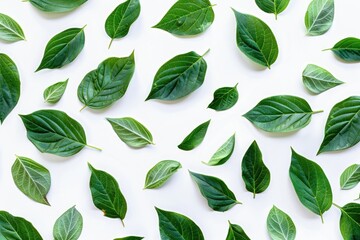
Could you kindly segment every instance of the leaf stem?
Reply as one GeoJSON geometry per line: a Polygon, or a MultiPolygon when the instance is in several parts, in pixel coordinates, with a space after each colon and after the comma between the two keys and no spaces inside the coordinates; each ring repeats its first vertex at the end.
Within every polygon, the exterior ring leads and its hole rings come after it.
{"type": "Polygon", "coordinates": [[[322,214],[320,215],[322,223],[324,224],[324,219],[322,214]]]}
{"type": "Polygon", "coordinates": [[[328,51],[333,49],[331,48],[327,48],[329,49],[324,49],[321,51],[328,51]]]}
{"type": "Polygon", "coordinates": [[[88,145],[86,144],[85,146],[89,148],[96,149],[94,150],[102,151],[102,149],[94,146],[88,145]]]}
{"type": "Polygon", "coordinates": [[[80,110],[80,112],[86,108],[88,106],[84,105],[80,110]]]}
{"type": "Polygon", "coordinates": [[[109,44],[108,49],[110,49],[113,42],[114,38],[112,38],[109,44]]]}
{"type": "Polygon", "coordinates": [[[243,203],[239,201],[236,200],[235,203],[237,204],[241,204],[242,206],[243,203]]]}
{"type": "Polygon", "coordinates": [[[120,219],[123,227],[125,227],[125,225],[123,219],[120,219]]]}
{"type": "Polygon", "coordinates": [[[210,48],[201,56],[202,57],[203,57],[208,53],[210,52],[210,48]]]}
{"type": "Polygon", "coordinates": [[[333,203],[334,206],[340,209],[341,209],[341,207],[335,203],[333,203]]]}
{"type": "Polygon", "coordinates": [[[323,110],[319,110],[317,111],[313,111],[312,114],[316,114],[324,112],[323,110]]]}
{"type": "Polygon", "coordinates": [[[256,197],[256,193],[254,191],[253,193],[253,199],[257,198],[256,197]]]}

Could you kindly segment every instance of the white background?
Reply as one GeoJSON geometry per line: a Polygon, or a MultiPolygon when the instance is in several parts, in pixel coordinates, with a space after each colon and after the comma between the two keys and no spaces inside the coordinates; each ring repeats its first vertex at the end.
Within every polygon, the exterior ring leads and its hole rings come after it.
{"type": "Polygon", "coordinates": [[[295,222],[297,229],[297,239],[342,239],[338,228],[340,211],[334,207],[324,214],[325,224],[321,223],[320,218],[301,205],[291,184],[288,173],[292,146],[298,153],[317,162],[322,166],[332,185],[335,202],[340,205],[350,202],[359,195],[359,187],[349,191],[339,191],[339,177],[342,171],[351,164],[359,162],[359,146],[341,152],[316,155],[323,137],[323,130],[329,111],[334,104],[350,96],[359,94],[360,68],[358,64],[346,64],[337,59],[330,51],[321,52],[347,36],[360,37],[359,0],[336,1],[336,10],[334,23],[330,31],[323,36],[313,37],[305,36],[304,17],[309,1],[292,1],[276,22],[273,15],[262,12],[252,0],[213,0],[216,19],[212,26],[203,34],[189,38],[178,38],[164,31],[152,28],[162,17],[175,1],[153,0],[143,0],[141,14],[124,39],[114,41],[111,50],[107,49],[110,40],[103,29],[107,17],[121,1],[109,0],[91,0],[75,11],[68,14],[55,15],[42,13],[26,2],[10,0],[0,0],[0,11],[13,17],[23,27],[27,40],[11,44],[0,42],[0,51],[9,55],[17,64],[21,77],[21,97],[19,103],[0,128],[0,208],[31,221],[45,239],[52,239],[52,227],[55,220],[66,210],[75,204],[84,217],[84,228],[81,238],[86,240],[111,239],[128,235],[138,235],[154,240],[159,239],[158,222],[154,206],[164,209],[181,213],[193,219],[202,229],[206,239],[213,240],[225,239],[228,228],[228,221],[241,225],[251,239],[269,239],[266,229],[266,218],[269,210],[275,205],[289,214],[295,222]],[[26,139],[26,130],[17,114],[28,114],[34,111],[48,108],[63,110],[82,124],[86,131],[89,144],[103,148],[102,153],[88,148],[67,159],[41,153],[26,139]],[[135,48],[136,72],[124,97],[109,108],[103,111],[79,110],[82,106],[77,97],[77,87],[84,76],[106,58],[128,56],[135,48]],[[162,64],[176,55],[193,50],[202,55],[208,48],[212,49],[205,57],[208,64],[208,71],[203,86],[188,97],[173,103],[165,103],[152,100],[144,102],[150,90],[154,75],[162,64]],[[293,134],[282,135],[265,133],[254,128],[242,115],[257,104],[262,98],[281,94],[289,94],[306,98],[314,110],[325,110],[322,114],[314,115],[309,126],[293,134]],[[279,56],[271,70],[262,69],[247,59],[237,48],[235,38],[236,22],[230,7],[242,12],[252,14],[264,20],[272,29],[277,39],[280,50],[279,56]],[[124,229],[119,220],[107,218],[93,205],[88,185],[90,174],[86,162],[91,163],[95,168],[107,171],[117,179],[129,205],[124,229]],[[11,166],[15,159],[15,154],[32,158],[47,167],[51,171],[52,185],[48,197],[51,207],[36,203],[29,199],[16,188],[11,176],[11,166]],[[46,44],[52,36],[70,27],[82,27],[86,24],[86,41],[85,48],[74,62],[59,70],[45,70],[34,73],[41,60],[46,44]],[[224,213],[215,212],[210,209],[189,176],[188,170],[220,177],[244,204],[238,205],[224,213]],[[240,163],[244,153],[255,138],[263,153],[264,160],[272,175],[270,187],[254,200],[251,193],[247,192],[241,177],[240,163]],[[156,145],[137,150],[131,149],[118,139],[105,117],[121,117],[132,116],[151,130],[156,145]],[[310,95],[302,85],[301,74],[308,63],[317,64],[329,70],[338,78],[347,83],[317,96],[310,95]],[[184,167],[160,190],[142,190],[147,171],[159,161],[166,159],[179,160],[184,167]],[[230,111],[216,112],[207,108],[213,93],[218,87],[233,86],[237,83],[240,96],[238,103],[230,111]],[[176,147],[192,129],[208,119],[212,119],[207,135],[202,145],[190,152],[183,152],[176,147]],[[218,167],[209,167],[202,164],[236,131],[236,146],[233,156],[225,165],[218,167]],[[55,106],[44,104],[42,96],[43,91],[48,85],[70,78],[68,87],[62,100],[55,106]]]}

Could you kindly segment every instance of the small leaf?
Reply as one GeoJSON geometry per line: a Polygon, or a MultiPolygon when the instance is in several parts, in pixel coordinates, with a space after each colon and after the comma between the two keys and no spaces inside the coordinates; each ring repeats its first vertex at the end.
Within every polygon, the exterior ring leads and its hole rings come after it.
{"type": "Polygon", "coordinates": [[[123,195],[120,190],[117,182],[114,177],[107,173],[103,171],[95,169],[89,163],[88,165],[91,171],[90,186],[93,202],[96,207],[104,213],[104,216],[111,218],[118,218],[122,220],[122,224],[125,217],[127,210],[127,203],[123,195]]]}
{"type": "Polygon", "coordinates": [[[345,171],[341,174],[340,181],[340,185],[342,190],[348,190],[354,188],[360,181],[360,165],[358,164],[354,164],[343,170],[345,171]]]}
{"type": "Polygon", "coordinates": [[[143,237],[133,236],[130,236],[126,237],[113,239],[116,240],[138,240],[145,239],[143,237]]]}
{"type": "Polygon", "coordinates": [[[311,211],[320,216],[323,221],[323,213],[330,209],[332,202],[332,192],[331,187],[327,178],[324,172],[320,166],[316,163],[298,154],[292,149],[292,159],[290,168],[289,172],[292,183],[299,199],[302,204],[311,211]]]}
{"type": "Polygon", "coordinates": [[[210,27],[213,22],[215,17],[213,9],[211,4],[209,0],[178,0],[169,10],[161,20],[161,21],[153,27],[164,30],[172,34],[180,36],[190,36],[199,34],[205,31],[210,27]]]}
{"type": "Polygon", "coordinates": [[[83,225],[83,219],[81,214],[77,210],[74,206],[61,215],[56,221],[53,228],[53,232],[54,240],[75,240],[79,239],[80,236],[82,231],[83,225]]]}
{"type": "Polygon", "coordinates": [[[88,1],[86,0],[38,0],[29,0],[32,5],[38,9],[45,12],[50,12],[59,13],[68,12],[73,10],[80,6],[84,3],[88,1]]]}
{"type": "Polygon", "coordinates": [[[314,36],[321,35],[327,32],[331,27],[333,22],[334,16],[335,7],[334,6],[334,0],[312,0],[308,7],[305,18],[305,23],[308,35],[314,36]]]}
{"type": "Polygon", "coordinates": [[[200,191],[204,198],[206,198],[209,207],[216,211],[224,212],[230,209],[237,204],[241,204],[236,198],[234,194],[226,185],[221,179],[211,176],[204,175],[196,173],[189,171],[190,175],[197,185],[200,191]]]}
{"type": "Polygon", "coordinates": [[[233,10],[236,18],[237,24],[237,44],[239,49],[249,58],[256,63],[269,68],[276,61],[278,54],[278,47],[277,42],[273,33],[267,24],[258,18],[254,16],[238,12],[235,10],[233,10]]]}
{"type": "Polygon", "coordinates": [[[333,48],[326,50],[331,50],[335,55],[341,59],[346,62],[360,62],[360,39],[352,37],[348,37],[340,41],[333,46],[333,48]]]}
{"type": "Polygon", "coordinates": [[[360,204],[354,203],[350,203],[345,205],[345,206],[341,208],[339,207],[341,211],[340,226],[341,233],[344,240],[355,240],[359,239],[360,233],[360,204]]]}
{"type": "Polygon", "coordinates": [[[124,117],[126,118],[107,118],[107,119],[120,139],[129,146],[135,148],[140,148],[145,146],[149,144],[154,144],[152,135],[148,129],[135,119],[128,117],[124,117]]]}
{"type": "Polygon", "coordinates": [[[255,0],[256,3],[258,7],[262,10],[267,13],[271,13],[275,14],[275,18],[277,18],[277,15],[284,11],[287,7],[290,1],[291,0],[255,0]]]}
{"type": "Polygon", "coordinates": [[[144,189],[153,189],[158,188],[165,184],[169,179],[176,171],[182,167],[180,163],[176,161],[170,160],[163,160],[155,165],[154,167],[150,169],[146,176],[145,185],[144,189]]]}
{"type": "Polygon", "coordinates": [[[84,28],[70,28],[54,36],[48,43],[45,49],[44,55],[39,67],[37,68],[36,72],[45,69],[53,69],[60,68],[74,61],[78,55],[79,55],[83,48],[85,43],[85,39],[84,28]]]}
{"type": "Polygon", "coordinates": [[[267,228],[270,236],[272,240],[295,240],[296,234],[296,228],[290,216],[275,206],[273,206],[273,207],[270,211],[267,218],[267,228]]]}
{"type": "Polygon", "coordinates": [[[56,83],[46,88],[43,94],[43,95],[45,102],[53,104],[57,103],[60,100],[64,93],[66,89],[68,81],[68,79],[65,81],[56,83]]]}
{"type": "Polygon", "coordinates": [[[185,151],[189,151],[192,150],[198,146],[202,143],[204,139],[209,125],[211,120],[208,120],[208,121],[201,124],[197,127],[188,135],[186,137],[178,147],[180,149],[185,151]]]}
{"type": "Polygon", "coordinates": [[[237,87],[237,83],[234,87],[225,87],[217,89],[214,93],[214,98],[212,102],[210,103],[208,107],[217,111],[222,111],[227,110],[231,108],[237,103],[238,99],[238,94],[237,87]]]}
{"type": "Polygon", "coordinates": [[[226,239],[227,240],[250,240],[250,239],[244,231],[239,225],[233,224],[232,225],[229,221],[229,228],[228,233],[226,239]]]}
{"type": "Polygon", "coordinates": [[[221,165],[227,162],[231,156],[234,150],[235,144],[235,134],[234,134],[215,152],[208,163],[206,163],[207,165],[212,166],[216,166],[221,165]]]}
{"type": "Polygon", "coordinates": [[[158,208],[156,208],[159,220],[159,224],[160,236],[161,240],[204,240],[203,234],[200,228],[189,218],[185,216],[178,213],[166,211],[158,208]]]}
{"type": "Polygon", "coordinates": [[[11,170],[13,179],[18,189],[31,199],[35,201],[46,205],[50,205],[46,197],[50,189],[51,181],[50,172],[43,166],[31,159],[24,157],[17,156],[11,170]]]}
{"type": "Polygon", "coordinates": [[[18,41],[25,40],[25,37],[22,29],[20,25],[13,19],[10,16],[0,13],[0,39],[6,41],[10,42],[14,42],[18,41]]]}
{"type": "Polygon", "coordinates": [[[305,86],[311,93],[315,94],[319,94],[328,90],[344,83],[344,82],[341,81],[335,78],[331,73],[324,69],[318,66],[311,64],[309,64],[304,70],[302,74],[303,82],[305,86]]]}

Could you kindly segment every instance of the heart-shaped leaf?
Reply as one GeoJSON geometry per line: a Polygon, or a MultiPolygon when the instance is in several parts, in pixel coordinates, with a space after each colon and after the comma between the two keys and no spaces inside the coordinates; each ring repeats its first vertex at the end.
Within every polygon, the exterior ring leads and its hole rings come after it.
{"type": "Polygon", "coordinates": [[[182,143],[178,145],[178,148],[185,151],[189,151],[192,150],[198,146],[202,143],[204,139],[209,125],[211,120],[207,120],[209,121],[203,123],[198,126],[188,135],[185,138],[182,142],[182,143]]]}
{"type": "Polygon", "coordinates": [[[229,228],[228,233],[226,239],[227,240],[250,240],[250,239],[240,225],[233,224],[229,222],[229,228]]]}
{"type": "Polygon", "coordinates": [[[46,88],[43,94],[43,95],[45,102],[53,104],[57,103],[60,100],[64,93],[66,89],[68,81],[68,79],[65,81],[56,83],[46,88]]]}
{"type": "Polygon", "coordinates": [[[158,188],[165,184],[169,179],[176,171],[182,167],[182,166],[179,162],[171,160],[163,160],[158,163],[148,171],[145,181],[145,189],[153,189],[158,188]]]}
{"type": "Polygon", "coordinates": [[[344,170],[340,177],[340,185],[342,190],[348,190],[354,188],[360,181],[360,164],[353,164],[344,170]]]}
{"type": "Polygon", "coordinates": [[[272,240],[295,240],[296,234],[296,228],[290,216],[275,206],[273,206],[273,207],[270,211],[267,218],[267,229],[270,236],[272,240]]]}
{"type": "Polygon", "coordinates": [[[211,158],[208,163],[204,163],[210,166],[216,166],[221,165],[227,162],[231,156],[234,150],[235,144],[235,134],[234,134],[215,152],[211,158]]]}
{"type": "Polygon", "coordinates": [[[337,43],[331,48],[325,50],[331,50],[335,55],[341,59],[346,62],[360,62],[360,39],[352,37],[349,37],[342,40],[337,43]]]}
{"type": "Polygon", "coordinates": [[[335,7],[334,4],[334,0],[312,0],[308,7],[305,18],[305,23],[308,35],[317,36],[317,35],[321,35],[327,32],[331,27],[333,22],[334,16],[335,7]]]}
{"type": "Polygon", "coordinates": [[[291,0],[255,0],[256,3],[258,7],[262,10],[267,13],[271,13],[275,14],[275,18],[277,19],[278,14],[279,14],[284,11],[287,7],[290,1],[291,0]]]}
{"type": "Polygon", "coordinates": [[[29,0],[32,5],[38,9],[45,12],[50,12],[59,13],[68,12],[73,10],[80,6],[84,3],[88,1],[86,0],[29,0]]]}
{"type": "Polygon", "coordinates": [[[82,231],[83,225],[83,220],[82,216],[74,206],[61,215],[56,221],[53,228],[53,232],[54,240],[75,240],[79,239],[80,236],[82,231]]]}
{"type": "Polygon", "coordinates": [[[0,39],[6,41],[10,42],[14,42],[22,40],[25,40],[25,36],[21,27],[16,21],[9,16],[4,14],[0,13],[0,39]]]}
{"type": "Polygon", "coordinates": [[[360,234],[360,204],[354,203],[351,203],[347,204],[343,207],[342,208],[336,205],[341,211],[340,226],[341,233],[344,240],[356,240],[359,238],[360,234]]]}
{"type": "Polygon", "coordinates": [[[222,111],[227,110],[231,108],[237,103],[238,99],[238,94],[237,87],[238,83],[233,87],[225,87],[217,89],[214,93],[214,98],[212,102],[208,105],[208,107],[217,111],[222,111]]]}

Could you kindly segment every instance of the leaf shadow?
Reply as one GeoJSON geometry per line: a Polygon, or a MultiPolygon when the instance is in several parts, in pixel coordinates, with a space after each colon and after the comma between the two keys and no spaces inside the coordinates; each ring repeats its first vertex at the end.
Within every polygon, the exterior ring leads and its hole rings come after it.
{"type": "Polygon", "coordinates": [[[298,131],[288,132],[267,132],[263,130],[259,129],[255,127],[256,131],[257,131],[262,134],[268,137],[273,138],[285,138],[293,136],[297,134],[301,129],[297,130],[298,131]]]}
{"type": "Polygon", "coordinates": [[[41,159],[46,162],[47,161],[51,162],[56,163],[66,162],[72,159],[73,158],[75,157],[73,156],[67,157],[63,157],[51,154],[46,153],[42,153],[40,156],[41,159]]]}
{"type": "Polygon", "coordinates": [[[264,66],[260,66],[262,65],[256,63],[251,60],[243,53],[237,48],[233,51],[236,51],[237,53],[237,57],[239,60],[239,61],[244,63],[248,66],[253,70],[258,72],[268,70],[268,68],[264,66]]]}

